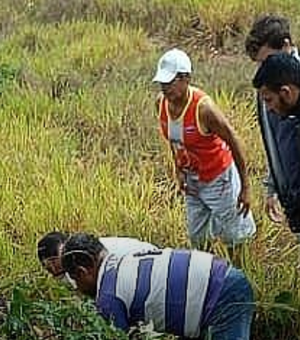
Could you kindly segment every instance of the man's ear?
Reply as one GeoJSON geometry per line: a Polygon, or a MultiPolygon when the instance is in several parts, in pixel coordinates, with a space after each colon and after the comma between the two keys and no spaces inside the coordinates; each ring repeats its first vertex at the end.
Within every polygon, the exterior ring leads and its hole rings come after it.
{"type": "Polygon", "coordinates": [[[279,91],[280,94],[286,97],[290,97],[292,93],[292,90],[290,86],[288,85],[285,85],[281,86],[281,87],[279,91]]]}
{"type": "Polygon", "coordinates": [[[288,53],[290,53],[290,52],[291,46],[292,48],[291,41],[287,38],[285,38],[284,41],[282,50],[288,53]]]}
{"type": "Polygon", "coordinates": [[[89,273],[89,269],[82,266],[79,266],[76,271],[76,278],[80,280],[84,277],[88,275],[89,273]]]}

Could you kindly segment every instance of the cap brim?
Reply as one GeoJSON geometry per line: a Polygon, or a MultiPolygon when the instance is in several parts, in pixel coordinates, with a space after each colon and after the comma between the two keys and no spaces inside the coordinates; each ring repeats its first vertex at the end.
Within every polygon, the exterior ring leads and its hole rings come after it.
{"type": "Polygon", "coordinates": [[[175,74],[165,70],[159,70],[156,74],[152,81],[153,82],[164,83],[168,83],[172,81],[176,76],[176,72],[175,74]]]}

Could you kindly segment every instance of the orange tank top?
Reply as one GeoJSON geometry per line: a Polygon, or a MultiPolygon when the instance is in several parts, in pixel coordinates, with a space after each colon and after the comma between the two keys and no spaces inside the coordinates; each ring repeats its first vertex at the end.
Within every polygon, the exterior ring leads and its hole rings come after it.
{"type": "Polygon", "coordinates": [[[231,152],[225,141],[215,134],[206,134],[202,132],[199,119],[199,106],[203,100],[208,97],[204,92],[199,89],[189,86],[189,97],[188,102],[180,117],[174,120],[170,116],[168,110],[168,100],[161,94],[159,109],[159,119],[162,134],[169,142],[175,158],[176,166],[183,171],[189,171],[197,174],[200,181],[207,182],[214,180],[218,176],[227,169],[233,160],[231,152]]]}

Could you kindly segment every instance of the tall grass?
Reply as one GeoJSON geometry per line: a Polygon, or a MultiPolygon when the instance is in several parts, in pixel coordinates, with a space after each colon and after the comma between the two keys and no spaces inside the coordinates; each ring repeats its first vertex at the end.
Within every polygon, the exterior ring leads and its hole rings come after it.
{"type": "MultiPolygon", "coordinates": [[[[263,193],[262,181],[265,175],[265,157],[255,115],[255,103],[250,81],[254,68],[241,53],[243,36],[254,16],[261,11],[279,11],[294,16],[296,34],[299,20],[287,3],[276,1],[220,1],[217,6],[204,0],[184,1],[117,1],[100,0],[63,2],[51,0],[11,3],[4,0],[1,4],[4,14],[0,52],[0,156],[0,270],[2,291],[15,302],[14,287],[21,285],[21,292],[29,288],[21,282],[30,282],[33,291],[29,301],[39,299],[57,300],[60,296],[57,285],[42,272],[35,255],[37,240],[46,232],[53,230],[74,231],[85,230],[101,235],[123,235],[134,236],[165,246],[188,246],[185,227],[184,200],[178,193],[174,184],[171,157],[159,135],[154,104],[156,90],[151,81],[161,51],[175,44],[190,50],[195,66],[193,83],[200,86],[213,96],[235,128],[243,141],[247,157],[252,188],[252,206],[258,229],[258,236],[245,251],[244,269],[251,279],[258,299],[258,312],[253,332],[256,339],[296,340],[300,333],[298,248],[287,227],[271,225],[263,210],[263,193]],[[211,55],[210,46],[223,50],[221,55],[211,55]],[[228,55],[224,47],[232,45],[239,46],[228,55]],[[195,24],[195,17],[201,20],[195,24]]],[[[216,251],[226,257],[225,248],[217,243],[216,251]]],[[[22,339],[26,339],[34,333],[27,332],[22,339]]],[[[299,2],[290,1],[295,10],[299,2]]],[[[57,308],[50,303],[52,312],[57,308]]]]}

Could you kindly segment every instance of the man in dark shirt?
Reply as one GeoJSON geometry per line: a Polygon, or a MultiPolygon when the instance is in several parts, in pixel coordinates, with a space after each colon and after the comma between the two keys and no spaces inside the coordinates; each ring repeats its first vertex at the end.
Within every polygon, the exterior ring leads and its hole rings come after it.
{"type": "Polygon", "coordinates": [[[282,138],[276,138],[278,153],[282,175],[280,191],[279,196],[291,229],[295,233],[300,233],[300,134],[300,63],[294,56],[288,53],[283,52],[271,55],[264,60],[257,71],[253,80],[253,85],[258,91],[268,110],[282,120],[283,127],[279,136],[282,138]],[[290,125],[285,126],[286,122],[290,125]]]}
{"type": "MultiPolygon", "coordinates": [[[[258,98],[258,116],[265,149],[267,154],[269,171],[267,182],[267,189],[266,210],[271,220],[278,223],[283,222],[283,216],[280,209],[279,201],[284,209],[290,227],[300,241],[299,221],[291,211],[295,210],[295,204],[300,186],[300,152],[298,140],[299,136],[297,119],[290,115],[285,119],[283,119],[269,108],[259,95],[258,98]]],[[[289,21],[286,18],[275,15],[263,15],[255,20],[245,41],[246,52],[252,60],[260,64],[270,55],[281,52],[285,52],[299,61],[298,51],[292,44],[289,21]]]]}

